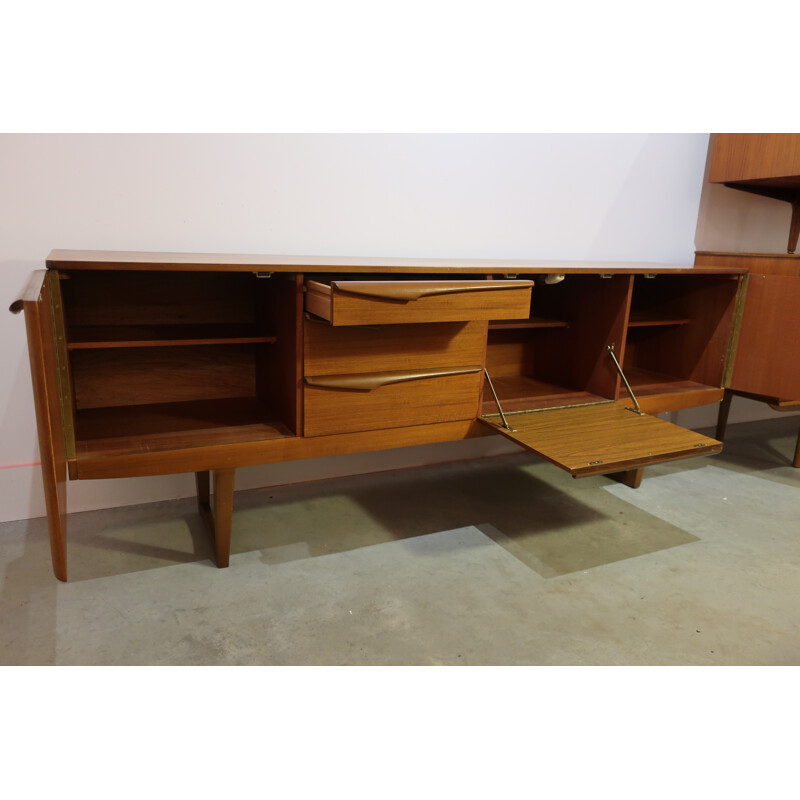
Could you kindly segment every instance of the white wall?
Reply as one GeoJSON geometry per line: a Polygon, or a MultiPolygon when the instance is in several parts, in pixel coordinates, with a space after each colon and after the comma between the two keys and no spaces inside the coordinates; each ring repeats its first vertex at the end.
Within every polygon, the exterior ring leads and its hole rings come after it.
{"type": "MultiPolygon", "coordinates": [[[[708,138],[707,134],[317,135],[51,135],[0,135],[0,292],[7,308],[52,248],[151,250],[240,253],[624,260],[691,264],[708,138]]],[[[0,309],[0,521],[44,515],[37,447],[23,320],[0,309]]],[[[237,488],[457,458],[465,455],[508,451],[514,446],[493,436],[482,440],[239,471],[237,488]]],[[[190,475],[158,478],[69,483],[69,511],[191,495],[194,486],[190,475]]]]}

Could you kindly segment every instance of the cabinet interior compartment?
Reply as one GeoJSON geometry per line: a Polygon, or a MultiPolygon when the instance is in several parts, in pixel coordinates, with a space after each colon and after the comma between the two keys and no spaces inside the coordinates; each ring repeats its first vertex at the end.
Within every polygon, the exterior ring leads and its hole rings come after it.
{"type": "MultiPolygon", "coordinates": [[[[630,276],[621,275],[605,278],[598,275],[567,275],[563,281],[549,285],[538,279],[533,289],[530,319],[518,322],[491,322],[489,328],[487,354],[487,370],[504,411],[515,411],[599,402],[617,397],[619,378],[607,349],[609,344],[623,342],[625,318],[630,291],[630,276]]],[[[490,389],[485,386],[483,396],[483,414],[497,413],[497,407],[490,389]]]]}
{"type": "Polygon", "coordinates": [[[299,423],[297,333],[299,293],[295,276],[261,278],[249,272],[197,273],[134,271],[70,272],[61,280],[77,443],[115,439],[168,439],[171,446],[180,446],[183,437],[193,445],[228,440],[233,429],[245,438],[277,438],[296,434],[299,423]]]}
{"type": "Polygon", "coordinates": [[[705,402],[717,401],[723,381],[733,321],[738,280],[727,276],[693,276],[660,274],[651,278],[641,275],[634,276],[630,316],[624,353],[623,368],[633,391],[640,400],[671,394],[693,394],[692,405],[703,404],[703,392],[707,395],[705,402]]]}

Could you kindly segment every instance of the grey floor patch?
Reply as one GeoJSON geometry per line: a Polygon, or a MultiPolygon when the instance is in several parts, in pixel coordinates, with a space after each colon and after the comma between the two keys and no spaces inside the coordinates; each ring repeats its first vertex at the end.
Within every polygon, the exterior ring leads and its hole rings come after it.
{"type": "Polygon", "coordinates": [[[236,497],[231,567],[220,571],[212,564],[210,541],[192,500],[69,515],[70,584],[61,584],[52,577],[45,519],[0,524],[0,664],[523,664],[540,665],[603,664],[799,664],[800,644],[798,520],[800,516],[800,472],[788,465],[797,432],[795,419],[768,425],[769,443],[765,447],[759,425],[732,426],[730,450],[718,456],[651,467],[638,491],[597,477],[576,481],[551,466],[523,455],[239,493],[236,497]]]}

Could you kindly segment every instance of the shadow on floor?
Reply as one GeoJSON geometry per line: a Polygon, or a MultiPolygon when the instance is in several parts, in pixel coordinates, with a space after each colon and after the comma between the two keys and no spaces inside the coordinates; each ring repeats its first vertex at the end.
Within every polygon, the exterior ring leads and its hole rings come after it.
{"type": "MultiPolygon", "coordinates": [[[[553,577],[696,541],[695,537],[602,490],[612,482],[603,476],[575,480],[551,465],[523,454],[247,491],[237,492],[233,526],[232,554],[259,551],[266,565],[320,556],[467,526],[475,526],[543,577],[553,577]]],[[[210,537],[192,499],[188,499],[69,515],[68,554],[70,583],[189,562],[206,562],[214,570],[210,537]]],[[[33,520],[28,534],[37,542],[25,551],[37,559],[35,586],[52,581],[47,550],[43,520],[33,520]]]]}
{"type": "MultiPolygon", "coordinates": [[[[259,551],[266,565],[307,558],[473,525],[544,577],[562,575],[692,542],[695,537],[602,490],[613,483],[605,476],[575,480],[560,470],[525,453],[493,458],[320,481],[305,484],[236,492],[232,554],[259,551]]],[[[69,515],[68,554],[70,582],[85,580],[191,562],[204,562],[214,570],[211,541],[193,498],[69,515]]],[[[663,475],[700,469],[709,464],[784,484],[800,485],[800,471],[791,466],[800,418],[796,415],[731,425],[721,455],[657,465],[645,471],[645,482],[663,475]]],[[[45,520],[39,519],[8,524],[25,527],[23,555],[7,564],[5,581],[22,581],[31,590],[53,586],[45,520]]]]}
{"type": "MultiPolygon", "coordinates": [[[[311,556],[472,525],[477,527],[545,578],[553,577],[695,541],[695,537],[601,490],[610,480],[600,477],[576,480],[545,463],[521,455],[428,469],[386,473],[377,480],[366,479],[359,485],[351,485],[345,496],[333,492],[290,501],[302,504],[293,513],[296,520],[305,515],[304,525],[274,525],[274,535],[284,540],[264,549],[263,560],[268,563],[301,556],[296,547],[300,541],[311,556]],[[329,517],[333,523],[327,531],[317,528],[313,521],[329,517]],[[310,502],[325,513],[319,516],[306,510],[310,502]]],[[[240,527],[252,518],[252,530],[266,530],[281,517],[255,495],[240,504],[240,527]]]]}

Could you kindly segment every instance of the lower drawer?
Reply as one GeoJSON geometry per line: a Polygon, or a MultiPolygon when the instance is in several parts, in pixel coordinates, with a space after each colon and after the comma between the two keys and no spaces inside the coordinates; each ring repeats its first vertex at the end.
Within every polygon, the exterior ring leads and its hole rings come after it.
{"type": "Polygon", "coordinates": [[[482,378],[482,367],[474,365],[465,367],[419,370],[415,372],[400,371],[327,376],[305,378],[304,397],[305,419],[304,436],[314,436],[382,429],[469,419],[477,417],[482,378]]]}

